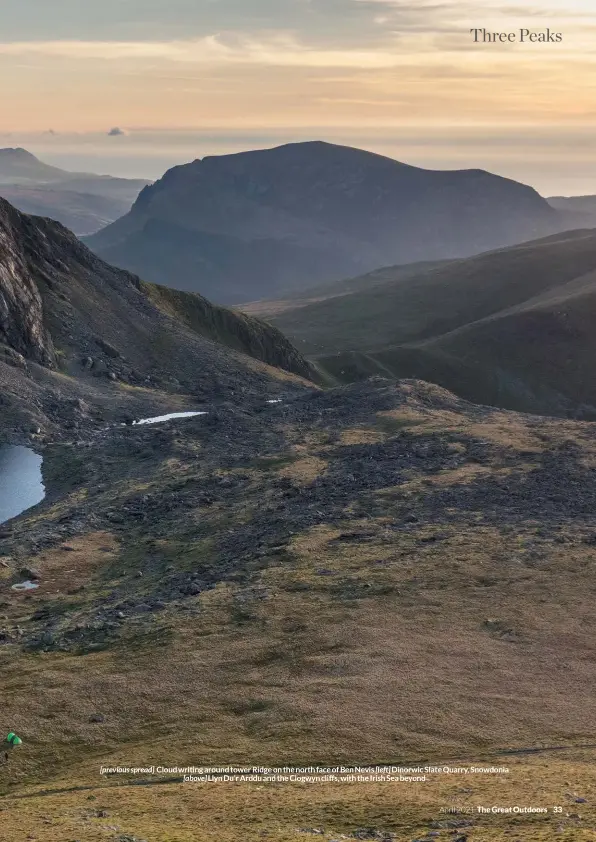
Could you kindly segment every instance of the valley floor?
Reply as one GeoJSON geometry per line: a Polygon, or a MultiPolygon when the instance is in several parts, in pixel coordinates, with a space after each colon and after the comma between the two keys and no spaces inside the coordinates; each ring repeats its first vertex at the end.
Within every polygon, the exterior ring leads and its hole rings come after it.
{"type": "Polygon", "coordinates": [[[0,771],[1,838],[47,842],[145,839],[149,842],[232,840],[364,839],[589,840],[596,834],[596,700],[589,690],[595,686],[596,440],[594,424],[527,416],[468,404],[439,388],[416,381],[372,381],[339,389],[293,395],[280,404],[214,407],[208,415],[154,426],[116,427],[110,437],[81,431],[44,449],[47,501],[17,520],[0,540],[0,667],[3,673],[2,720],[24,738],[24,745],[0,771]],[[348,784],[188,784],[151,778],[145,787],[99,775],[101,765],[406,765],[506,765],[508,774],[438,775],[425,782],[348,784]],[[21,595],[8,589],[24,564],[40,570],[40,589],[21,595]],[[469,813],[480,805],[547,807],[550,813],[521,815],[469,813]]]}

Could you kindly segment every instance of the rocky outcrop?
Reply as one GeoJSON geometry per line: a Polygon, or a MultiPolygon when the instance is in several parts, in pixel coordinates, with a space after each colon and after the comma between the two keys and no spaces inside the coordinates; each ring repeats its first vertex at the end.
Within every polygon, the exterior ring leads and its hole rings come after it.
{"type": "Polygon", "coordinates": [[[30,270],[23,243],[23,228],[24,218],[4,200],[0,200],[0,342],[30,360],[50,366],[54,364],[55,358],[52,340],[44,325],[42,300],[39,290],[30,270]]]}
{"type": "Polygon", "coordinates": [[[51,368],[59,367],[75,377],[97,376],[138,385],[168,386],[208,399],[212,396],[263,390],[264,383],[274,375],[263,366],[256,366],[247,357],[309,379],[313,369],[278,329],[249,316],[221,308],[196,295],[159,288],[102,261],[61,224],[48,219],[24,215],[0,199],[0,347],[4,347],[0,360],[15,366],[20,358],[51,368]]]}

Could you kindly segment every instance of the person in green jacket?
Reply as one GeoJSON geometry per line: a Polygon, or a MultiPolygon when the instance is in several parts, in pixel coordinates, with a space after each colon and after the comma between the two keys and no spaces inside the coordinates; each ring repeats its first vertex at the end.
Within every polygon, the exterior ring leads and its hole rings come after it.
{"type": "Polygon", "coordinates": [[[3,759],[5,763],[9,761],[10,752],[16,747],[22,745],[22,740],[15,732],[11,731],[8,734],[4,742],[3,749],[3,759]]]}

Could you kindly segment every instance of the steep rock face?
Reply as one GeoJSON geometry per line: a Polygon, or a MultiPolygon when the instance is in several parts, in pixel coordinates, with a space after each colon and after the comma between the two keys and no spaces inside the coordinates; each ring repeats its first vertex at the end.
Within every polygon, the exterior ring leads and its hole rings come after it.
{"type": "Polygon", "coordinates": [[[271,297],[363,273],[385,265],[465,256],[544,235],[566,227],[564,217],[529,186],[479,170],[433,171],[411,166],[366,151],[320,142],[308,142],[231,155],[208,157],[170,170],[157,182],[142,191],[130,213],[86,241],[99,255],[154,282],[198,292],[219,303],[236,303],[271,297]]]}
{"type": "Polygon", "coordinates": [[[52,340],[43,322],[43,313],[42,300],[31,270],[24,248],[24,237],[29,223],[5,201],[0,200],[0,342],[20,353],[26,358],[49,366],[53,365],[55,358],[52,340]]]}
{"type": "Polygon", "coordinates": [[[85,376],[85,371],[134,384],[178,382],[200,395],[256,390],[272,375],[256,368],[247,357],[307,378],[313,370],[280,331],[248,316],[214,306],[197,295],[162,291],[128,272],[106,265],[63,226],[48,219],[26,216],[0,199],[0,341],[29,360],[54,368],[58,361],[73,376],[85,376]]]}

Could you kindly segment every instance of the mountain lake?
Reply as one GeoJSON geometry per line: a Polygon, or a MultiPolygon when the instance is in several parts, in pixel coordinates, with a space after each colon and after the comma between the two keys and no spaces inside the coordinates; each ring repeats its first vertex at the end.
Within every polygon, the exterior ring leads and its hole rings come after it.
{"type": "Polygon", "coordinates": [[[45,488],[43,484],[41,468],[42,464],[42,457],[29,448],[22,446],[0,444],[0,525],[42,501],[45,496],[45,488]]]}

